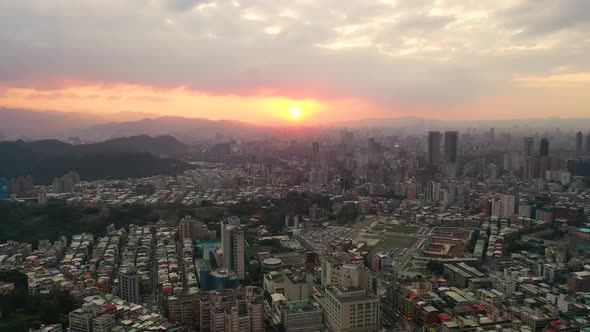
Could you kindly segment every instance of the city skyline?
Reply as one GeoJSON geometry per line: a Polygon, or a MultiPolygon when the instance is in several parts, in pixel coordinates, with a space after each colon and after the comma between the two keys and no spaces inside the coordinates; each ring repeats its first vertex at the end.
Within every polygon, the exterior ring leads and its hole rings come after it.
{"type": "Polygon", "coordinates": [[[588,35],[587,2],[572,0],[559,2],[520,0],[489,3],[446,1],[351,3],[275,2],[259,1],[247,3],[232,1],[185,1],[144,1],[81,1],[73,5],[65,1],[51,3],[11,1],[0,3],[0,18],[7,25],[0,37],[3,47],[3,61],[0,67],[0,105],[6,107],[98,113],[129,111],[274,124],[313,124],[369,118],[389,118],[411,116],[438,119],[493,119],[562,117],[567,118],[586,117],[589,98],[584,92],[590,82],[587,55],[590,44],[584,37],[588,35]]]}

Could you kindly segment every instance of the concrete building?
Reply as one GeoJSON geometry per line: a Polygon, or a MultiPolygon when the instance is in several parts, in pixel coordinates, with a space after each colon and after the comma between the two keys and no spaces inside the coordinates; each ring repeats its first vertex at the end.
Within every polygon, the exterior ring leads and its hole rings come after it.
{"type": "Polygon", "coordinates": [[[238,217],[230,217],[223,221],[221,227],[222,242],[221,246],[222,250],[222,267],[227,269],[236,273],[242,281],[245,277],[245,250],[244,231],[240,225],[240,221],[238,217]]]}
{"type": "Polygon", "coordinates": [[[119,275],[119,297],[124,300],[132,303],[141,304],[141,297],[139,283],[139,276],[135,267],[128,267],[120,270],[119,275]]]}
{"type": "Polygon", "coordinates": [[[512,218],[513,215],[517,213],[519,204],[518,196],[509,194],[502,194],[501,197],[501,211],[502,211],[500,215],[502,217],[508,218],[512,218]]]}
{"type": "Polygon", "coordinates": [[[206,224],[200,221],[198,221],[187,215],[179,223],[178,229],[179,231],[179,238],[181,241],[185,239],[200,240],[213,240],[216,238],[216,234],[215,230],[209,230],[206,224]]]}
{"type": "Polygon", "coordinates": [[[109,314],[103,314],[93,319],[93,327],[92,332],[111,332],[111,331],[115,326],[115,318],[113,315],[109,314]]]}
{"type": "Polygon", "coordinates": [[[281,322],[286,332],[314,332],[323,330],[324,326],[323,321],[323,312],[320,306],[311,302],[310,300],[304,300],[298,301],[291,302],[281,307],[281,322]]]}
{"type": "Polygon", "coordinates": [[[92,332],[93,322],[93,316],[92,312],[79,308],[69,313],[69,331],[74,332],[92,332]]]}
{"type": "Polygon", "coordinates": [[[577,292],[590,292],[590,271],[584,270],[586,271],[572,272],[570,273],[567,280],[567,284],[570,289],[577,292]]]}
{"type": "Polygon", "coordinates": [[[379,331],[379,302],[378,298],[370,294],[362,288],[348,288],[340,286],[336,286],[326,290],[326,295],[321,303],[324,307],[326,327],[332,332],[375,332],[379,331]]]}

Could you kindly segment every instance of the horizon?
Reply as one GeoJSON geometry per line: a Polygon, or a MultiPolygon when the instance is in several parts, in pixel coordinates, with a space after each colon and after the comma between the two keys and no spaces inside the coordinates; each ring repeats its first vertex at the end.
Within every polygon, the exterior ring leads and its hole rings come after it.
{"type": "Polygon", "coordinates": [[[571,117],[563,116],[553,116],[530,118],[495,118],[489,119],[483,118],[461,119],[450,119],[430,117],[423,117],[408,115],[393,117],[370,117],[344,121],[338,121],[319,123],[292,121],[288,119],[280,121],[258,122],[244,120],[224,119],[217,119],[198,116],[153,113],[138,111],[117,111],[105,113],[97,112],[90,112],[70,111],[46,109],[23,109],[6,107],[0,104],[0,112],[4,110],[15,111],[23,111],[39,113],[58,113],[84,115],[95,116],[99,119],[108,120],[97,122],[98,125],[102,124],[115,123],[134,122],[146,120],[154,120],[162,118],[171,118],[201,120],[205,120],[215,122],[233,122],[272,128],[273,127],[282,128],[287,127],[300,128],[329,127],[336,128],[353,124],[355,122],[389,120],[420,120],[440,122],[459,123],[463,122],[468,123],[486,121],[495,122],[521,121],[578,120],[590,120],[590,116],[571,117]],[[131,118],[116,119],[116,115],[124,115],[131,116],[131,118]]]}
{"type": "Polygon", "coordinates": [[[15,108],[107,114],[118,110],[176,116],[280,125],[313,125],[369,119],[411,117],[452,120],[482,120],[559,118],[580,118],[588,115],[589,96],[585,91],[590,85],[589,40],[582,38],[590,33],[589,19],[580,13],[590,11],[589,2],[573,0],[555,2],[524,0],[488,3],[448,1],[353,3],[268,2],[159,0],[146,3],[139,1],[118,2],[106,1],[55,2],[50,7],[42,2],[7,1],[0,4],[0,17],[6,24],[5,33],[0,34],[4,56],[0,69],[0,106],[15,108]]]}

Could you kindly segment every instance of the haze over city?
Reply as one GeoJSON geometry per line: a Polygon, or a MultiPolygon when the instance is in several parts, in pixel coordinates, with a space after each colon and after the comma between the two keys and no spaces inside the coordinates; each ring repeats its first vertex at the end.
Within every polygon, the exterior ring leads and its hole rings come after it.
{"type": "Polygon", "coordinates": [[[0,66],[0,107],[107,114],[124,111],[142,112],[219,120],[223,119],[266,124],[319,124],[368,118],[391,118],[409,116],[437,119],[521,119],[555,117],[575,118],[588,117],[590,75],[589,2],[582,0],[546,1],[526,0],[478,1],[421,0],[417,1],[200,1],[195,0],[111,1],[7,1],[0,3],[2,59],[0,66]]]}
{"type": "Polygon", "coordinates": [[[590,332],[590,0],[0,0],[0,332],[590,332]]]}

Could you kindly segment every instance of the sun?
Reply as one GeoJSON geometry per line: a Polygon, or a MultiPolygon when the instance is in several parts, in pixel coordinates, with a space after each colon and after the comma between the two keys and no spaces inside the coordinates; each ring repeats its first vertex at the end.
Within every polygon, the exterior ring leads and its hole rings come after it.
{"type": "Polygon", "coordinates": [[[299,106],[295,105],[293,106],[291,106],[288,111],[289,116],[293,119],[298,119],[301,115],[301,109],[299,106]]]}

